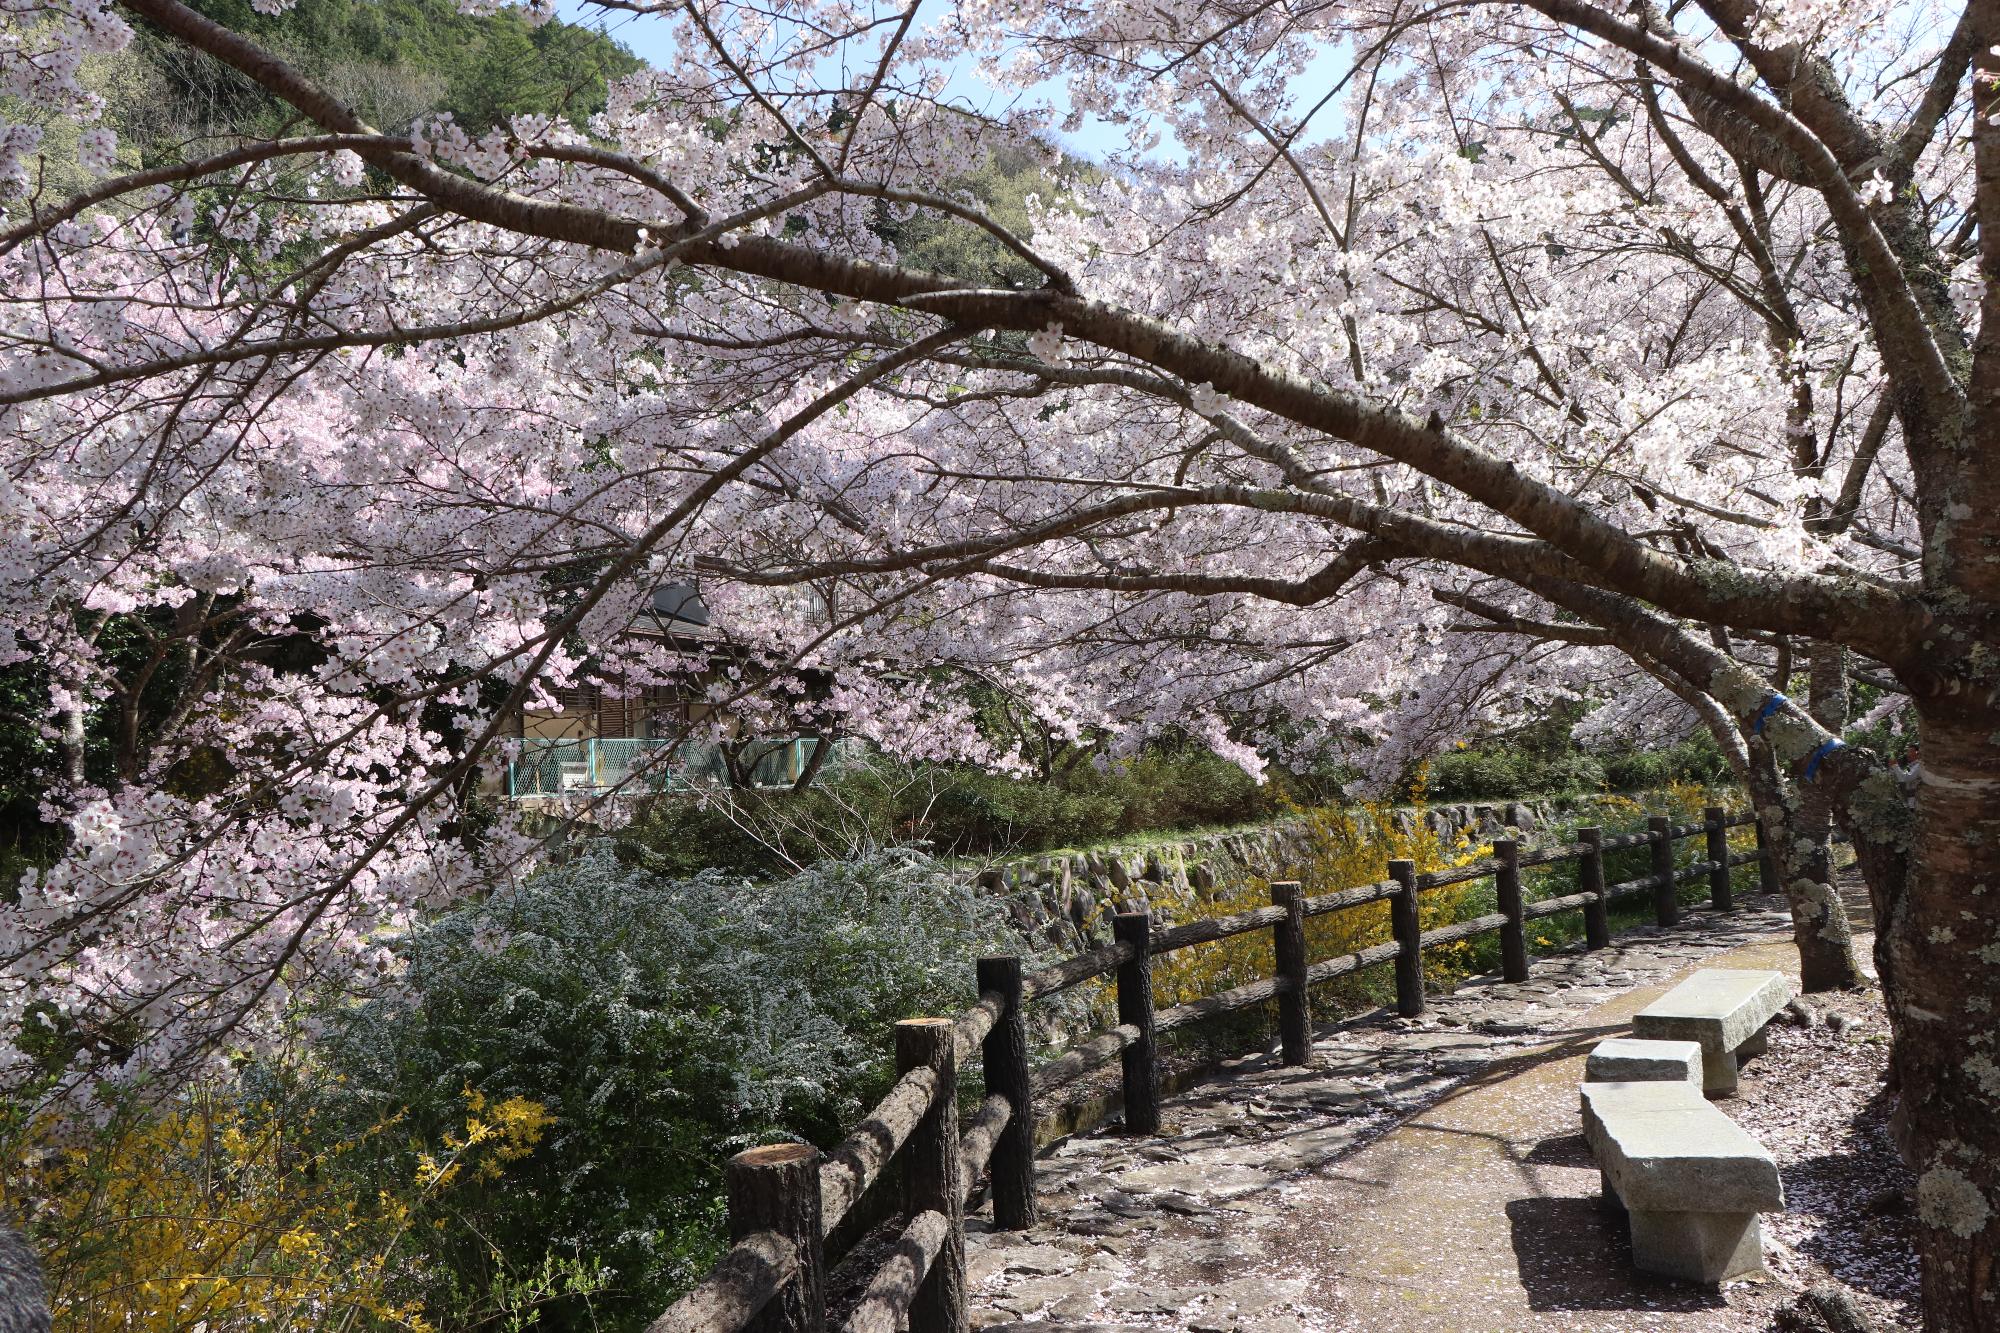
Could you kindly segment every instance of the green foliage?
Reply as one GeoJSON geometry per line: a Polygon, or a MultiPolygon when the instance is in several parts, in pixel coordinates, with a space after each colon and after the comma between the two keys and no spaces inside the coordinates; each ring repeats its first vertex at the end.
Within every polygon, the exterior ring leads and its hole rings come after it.
{"type": "Polygon", "coordinates": [[[1007,904],[957,881],[919,854],[898,850],[757,884],[714,872],[673,880],[633,866],[600,840],[567,865],[441,919],[406,942],[404,992],[333,1017],[319,1052],[337,1081],[330,1102],[335,1121],[364,1126],[388,1108],[405,1108],[406,1139],[385,1143],[374,1167],[386,1179],[407,1178],[410,1154],[461,1115],[468,1087],[492,1101],[520,1096],[547,1108],[555,1118],[535,1150],[492,1181],[466,1183],[452,1218],[425,1246],[440,1277],[423,1295],[447,1328],[453,1311],[506,1275],[539,1271],[549,1258],[606,1264],[615,1274],[609,1289],[586,1300],[552,1299],[541,1311],[546,1329],[640,1326],[662,1309],[720,1253],[720,1168],[729,1153],[760,1140],[795,1136],[829,1144],[888,1083],[889,1024],[908,1015],[956,1011],[972,1000],[975,958],[1025,950],[1006,925],[1007,904]]]}
{"type": "Polygon", "coordinates": [[[971,855],[1043,850],[1141,834],[1256,821],[1277,812],[1289,788],[1281,781],[1260,785],[1240,768],[1194,743],[1162,742],[1129,759],[1094,764],[1078,752],[1040,779],[993,773],[964,765],[906,765],[879,755],[833,767],[807,792],[743,791],[667,796],[653,801],[622,834],[661,873],[690,873],[709,865],[757,875],[782,873],[827,857],[848,857],[893,844],[921,844],[940,854],[971,855]]]}
{"type": "Polygon", "coordinates": [[[1704,730],[1663,749],[1628,752],[1608,758],[1605,763],[1606,780],[1614,790],[1632,791],[1663,787],[1676,782],[1703,785],[1732,782],[1733,776],[1726,759],[1709,734],[1704,730]]]}
{"type": "MultiPolygon", "coordinates": [[[[1017,288],[1038,286],[1046,279],[1038,269],[981,228],[930,210],[921,210],[904,219],[886,212],[882,231],[893,241],[904,264],[967,279],[983,285],[1017,288]]],[[[1086,164],[1070,161],[1052,167],[1048,155],[1018,146],[994,149],[974,172],[944,184],[938,192],[953,198],[968,196],[990,218],[1023,239],[1033,234],[1026,199],[1035,194],[1047,203],[1095,171],[1086,164]]]]}
{"type": "Polygon", "coordinates": [[[55,743],[44,734],[40,722],[48,713],[47,675],[37,663],[25,662],[0,669],[0,897],[15,902],[20,876],[28,867],[47,864],[61,850],[59,831],[40,822],[39,803],[58,773],[59,757],[55,743]]]}
{"type": "Polygon", "coordinates": [[[1260,785],[1239,767],[1192,743],[1152,746],[1128,760],[1079,765],[1049,781],[1036,782],[983,773],[963,773],[931,812],[927,839],[936,849],[955,854],[1037,850],[1095,842],[1139,833],[1177,831],[1210,825],[1249,822],[1276,810],[1276,793],[1260,785]]]}
{"type": "MultiPolygon", "coordinates": [[[[460,13],[452,0],[302,0],[282,15],[261,14],[246,0],[193,0],[193,8],[270,49],[379,127],[396,131],[423,114],[444,110],[475,134],[522,112],[562,115],[580,122],[605,105],[608,81],[641,67],[641,61],[597,31],[558,21],[536,27],[514,8],[479,17],[460,13]]],[[[185,156],[191,144],[239,133],[277,133],[297,115],[282,107],[246,76],[140,22],[135,42],[124,52],[88,58],[85,80],[105,101],[105,123],[120,132],[122,166],[148,165],[185,156]]],[[[85,180],[74,160],[77,124],[34,114],[36,108],[0,105],[7,118],[46,125],[47,187],[62,193],[85,180]]]]}
{"type": "Polygon", "coordinates": [[[1510,732],[1462,744],[1427,763],[1428,789],[1431,799],[1448,802],[1514,799],[1529,795],[1578,795],[1606,791],[1636,791],[1663,788],[1675,782],[1708,785],[1734,781],[1727,760],[1705,729],[1662,749],[1593,754],[1578,747],[1570,733],[1582,714],[1573,710],[1551,709],[1534,722],[1510,732]]]}
{"type": "Polygon", "coordinates": [[[1538,766],[1532,757],[1504,745],[1492,745],[1448,751],[1431,761],[1427,768],[1430,792],[1434,799],[1445,802],[1468,800],[1510,798],[1531,788],[1538,766]]]}
{"type": "Polygon", "coordinates": [[[1605,765],[1596,757],[1573,749],[1541,756],[1500,742],[1447,752],[1429,763],[1431,797],[1443,801],[1515,799],[1523,795],[1578,794],[1603,790],[1608,781],[1605,765]]]}
{"type": "MultiPolygon", "coordinates": [[[[1890,760],[1901,764],[1917,741],[1914,712],[1906,708],[1898,712],[1892,712],[1866,727],[1851,724],[1842,736],[1848,744],[1869,749],[1890,760]]],[[[1851,684],[1850,715],[1857,722],[1866,718],[1887,696],[1883,688],[1862,680],[1854,680],[1851,684]]]]}

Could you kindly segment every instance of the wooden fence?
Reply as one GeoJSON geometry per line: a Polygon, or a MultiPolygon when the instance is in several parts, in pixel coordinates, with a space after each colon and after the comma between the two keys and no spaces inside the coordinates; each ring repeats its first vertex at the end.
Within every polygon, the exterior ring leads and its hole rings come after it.
{"type": "Polygon", "coordinates": [[[826,1272],[868,1192],[900,1161],[902,1228],[843,1327],[852,1333],[964,1333],[968,1326],[963,1220],[966,1201],[986,1176],[996,1228],[1019,1231],[1035,1224],[1034,1131],[1036,1101],[1116,1059],[1121,1063],[1126,1131],[1159,1132],[1158,1036],[1200,1020],[1276,1000],[1283,1062],[1302,1066],[1310,1055],[1312,986],[1392,962],[1398,1014],[1415,1017],[1425,1009],[1423,950],[1497,930],[1506,981],[1527,980],[1526,922],[1581,908],[1589,950],[1609,944],[1608,903],[1650,893],[1658,925],[1679,921],[1678,884],[1706,876],[1713,908],[1732,911],[1730,870],[1755,861],[1766,892],[1777,887],[1776,868],[1755,817],[1708,807],[1703,822],[1679,825],[1655,816],[1646,832],[1607,837],[1597,828],[1581,828],[1575,844],[1524,851],[1515,841],[1494,841],[1494,857],[1444,871],[1418,874],[1410,860],[1391,861],[1388,880],[1309,897],[1296,882],[1273,883],[1271,906],[1155,929],[1145,911],[1116,915],[1112,943],[1029,974],[1015,956],[978,962],[979,1001],[957,1019],[921,1018],[895,1025],[896,1083],[844,1141],[827,1153],[796,1143],[751,1149],[727,1164],[727,1203],[732,1248],[703,1281],[649,1326],[648,1333],[823,1333],[826,1272]],[[1273,976],[1156,1013],[1149,969],[1158,954],[1264,929],[1272,932],[1273,976]],[[1115,978],[1118,1022],[1038,1067],[1031,1066],[1024,1006],[1107,974],[1115,978]],[[1308,962],[1306,919],[1387,900],[1393,940],[1338,957],[1308,962]],[[1422,893],[1492,876],[1499,911],[1422,931],[1417,904],[1422,893]],[[1527,904],[1522,893],[1523,869],[1577,861],[1578,891],[1527,904]],[[976,1052],[981,1058],[987,1095],[967,1124],[959,1124],[957,1070],[976,1052]],[[1637,879],[1605,884],[1604,854],[1640,845],[1651,848],[1651,872],[1637,879]],[[1757,851],[1729,854],[1726,832],[1746,824],[1757,828],[1757,851]],[[1704,859],[1675,869],[1674,842],[1704,836],[1704,859]]]}

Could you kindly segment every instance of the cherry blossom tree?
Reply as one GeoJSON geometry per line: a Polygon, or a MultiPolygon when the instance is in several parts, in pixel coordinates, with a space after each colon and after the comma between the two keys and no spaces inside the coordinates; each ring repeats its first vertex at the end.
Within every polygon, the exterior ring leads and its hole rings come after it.
{"type": "MultiPolygon", "coordinates": [[[[477,779],[505,755],[502,718],[592,674],[626,688],[687,677],[696,664],[622,639],[659,581],[691,581],[761,669],[717,690],[784,698],[789,667],[833,673],[851,725],[921,753],[962,751],[972,728],[918,669],[943,664],[1007,679],[1049,727],[1188,728],[1254,768],[1245,720],[1282,745],[1369,733],[1480,675],[1472,626],[1632,663],[1728,737],[1773,818],[1841,823],[1869,880],[1918,1191],[1930,1328],[1993,1328],[2000,1191],[2000,956],[1996,613],[1995,256],[1982,222],[2000,205],[1991,6],[1501,3],[948,5],[599,3],[670,30],[674,59],[624,80],[587,125],[529,117],[475,138],[444,119],[375,127],[279,57],[176,0],[20,0],[6,8],[0,89],[94,121],[86,60],[144,25],[261,87],[294,128],[207,144],[63,198],[45,194],[31,130],[0,132],[0,173],[16,191],[0,239],[0,426],[8,443],[0,648],[46,699],[33,723],[64,762],[44,802],[68,848],[0,917],[15,1078],[43,1077],[77,1051],[156,1080],[259,1036],[294,993],[378,984],[401,925],[527,863],[528,839],[477,816],[477,779]],[[1034,153],[1062,111],[1037,105],[1048,79],[1065,79],[1070,109],[1129,127],[1131,147],[1006,227],[955,186],[995,151],[1034,153]],[[1919,719],[1924,758],[1913,804],[1880,758],[1839,742],[1843,672],[1894,681],[1919,719]],[[977,276],[902,263],[897,227],[913,216],[963,232],[998,259],[977,276]],[[944,91],[967,59],[1022,96],[1007,118],[969,116],[944,91]],[[1804,703],[1779,692],[1796,668],[1816,682],[1804,703]]],[[[93,126],[81,165],[110,171],[117,144],[93,126]]]]}

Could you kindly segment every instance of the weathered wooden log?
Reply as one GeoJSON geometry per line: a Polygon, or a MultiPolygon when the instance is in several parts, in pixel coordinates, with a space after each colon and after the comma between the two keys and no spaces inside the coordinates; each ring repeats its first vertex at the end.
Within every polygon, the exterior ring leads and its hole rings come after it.
{"type": "Polygon", "coordinates": [[[1395,960],[1400,955],[1400,944],[1390,942],[1370,947],[1357,952],[1321,961],[1310,966],[1307,973],[1308,985],[1314,985],[1359,971],[1361,968],[1395,960]]]}
{"type": "Polygon", "coordinates": [[[1012,1120],[1011,1107],[1007,1099],[997,1095],[990,1095],[982,1101],[978,1111],[962,1130],[960,1141],[961,1176],[966,1188],[967,1201],[978,1195],[978,1179],[991,1165],[997,1142],[1012,1120]]]}
{"type": "Polygon", "coordinates": [[[731,1157],[724,1170],[728,1227],[732,1242],[743,1242],[762,1233],[772,1233],[791,1247],[795,1261],[793,1273],[745,1326],[751,1333],[821,1333],[825,1325],[825,1307],[820,1153],[809,1144],[781,1144],[750,1149],[731,1157]]]}
{"type": "Polygon", "coordinates": [[[940,1212],[926,1211],[911,1219],[865,1290],[844,1327],[845,1333],[898,1333],[907,1315],[911,1315],[914,1330],[913,1305],[948,1241],[951,1222],[940,1212]]]}
{"type": "Polygon", "coordinates": [[[1648,820],[1651,858],[1651,878],[1654,882],[1654,904],[1656,923],[1663,928],[1679,923],[1680,913],[1673,872],[1674,867],[1673,826],[1666,816],[1655,816],[1648,820]]]}
{"type": "Polygon", "coordinates": [[[1203,918],[1156,932],[1151,937],[1150,951],[1155,955],[1272,926],[1283,921],[1283,909],[1273,907],[1248,910],[1220,918],[1203,918]]]}
{"type": "Polygon", "coordinates": [[[1390,898],[1391,927],[1397,946],[1395,977],[1398,1014],[1407,1017],[1419,1016],[1425,1009],[1422,952],[1423,942],[1419,919],[1417,877],[1411,860],[1391,860],[1388,866],[1390,876],[1399,886],[1396,894],[1390,898]]]}
{"type": "Polygon", "coordinates": [[[1608,947],[1610,940],[1606,888],[1603,859],[1603,835],[1601,827],[1579,828],[1578,837],[1585,850],[1579,866],[1579,888],[1581,893],[1591,895],[1594,901],[1584,904],[1584,918],[1587,951],[1608,947]]]}
{"type": "Polygon", "coordinates": [[[1858,1307],[1846,1290],[1833,1283],[1821,1283],[1810,1287],[1791,1304],[1778,1310],[1771,1327],[1775,1333],[1876,1333],[1877,1326],[1858,1307]]]}
{"type": "Polygon", "coordinates": [[[1154,1034],[1171,1031],[1195,1022],[1269,1001],[1284,995],[1289,988],[1288,980],[1281,978],[1269,978],[1213,994],[1157,1013],[1154,1018],[1154,1034]]]}
{"type": "Polygon", "coordinates": [[[1456,885],[1485,877],[1494,873],[1498,868],[1498,862],[1492,858],[1484,858],[1464,865],[1418,875],[1415,882],[1420,891],[1456,885]]]}
{"type": "Polygon", "coordinates": [[[1637,895],[1642,893],[1655,894],[1662,883],[1671,883],[1671,876],[1649,874],[1635,879],[1623,881],[1607,886],[1605,893],[1606,901],[1637,895]]]}
{"type": "Polygon", "coordinates": [[[1523,868],[1535,867],[1579,858],[1584,854],[1585,848],[1581,842],[1525,850],[1520,853],[1518,864],[1523,868]]]}
{"type": "Polygon", "coordinates": [[[1138,1036],[1121,1051],[1125,1103],[1124,1119],[1127,1132],[1149,1135],[1159,1133],[1158,1076],[1150,949],[1150,913],[1140,912],[1117,914],[1113,922],[1116,940],[1131,947],[1132,959],[1120,965],[1117,974],[1117,1007],[1121,1026],[1133,1028],[1138,1036]]]}
{"type": "Polygon", "coordinates": [[[1524,983],[1530,976],[1524,929],[1523,900],[1519,863],[1520,849],[1517,840],[1503,839],[1493,843],[1498,868],[1495,873],[1496,896],[1503,922],[1500,931],[1503,981],[1524,983]]]}
{"type": "Polygon", "coordinates": [[[980,1050],[983,1042],[999,1020],[1006,1006],[1006,998],[997,991],[980,983],[981,994],[978,1002],[954,1020],[955,1051],[960,1065],[969,1061],[974,1052],[980,1050]]]}
{"type": "Polygon", "coordinates": [[[798,1273],[798,1250],[791,1240],[773,1231],[758,1231],[738,1239],[701,1282],[645,1327],[644,1333],[740,1333],[798,1273]]]}
{"type": "Polygon", "coordinates": [[[1599,902],[1598,895],[1590,892],[1581,892],[1553,898],[1545,899],[1526,905],[1523,910],[1524,920],[1534,920],[1554,915],[1581,907],[1586,908],[1599,902]]]}
{"type": "Polygon", "coordinates": [[[1031,1000],[1058,993],[1089,980],[1109,974],[1132,957],[1129,948],[1119,941],[1078,955],[1061,963],[1031,973],[1024,977],[1024,998],[1031,1000]]]}
{"type": "Polygon", "coordinates": [[[1139,1039],[1140,1033],[1136,1027],[1122,1025],[1094,1034],[1078,1043],[1063,1055],[1046,1063],[1034,1071],[1032,1079],[1033,1092],[1039,1098],[1102,1066],[1121,1054],[1124,1049],[1139,1039]]]}
{"type": "Polygon", "coordinates": [[[937,1093],[936,1073],[928,1069],[908,1070],[843,1141],[827,1154],[819,1169],[823,1207],[823,1234],[830,1235],[881,1174],[890,1160],[909,1138],[937,1093]]]}
{"type": "Polygon", "coordinates": [[[1733,911],[1732,887],[1729,870],[1729,854],[1727,840],[1726,812],[1720,806],[1710,806],[1705,809],[1706,827],[1706,856],[1711,865],[1710,878],[1710,905],[1717,911],[1733,911]]]}
{"type": "Polygon", "coordinates": [[[1502,913],[1491,913],[1468,919],[1421,933],[1422,946],[1427,948],[1457,941],[1488,932],[1502,929],[1508,923],[1508,917],[1502,913]]]}
{"type": "Polygon", "coordinates": [[[951,1020],[926,1018],[899,1021],[895,1028],[897,1067],[902,1072],[927,1068],[935,1074],[938,1091],[904,1147],[904,1211],[912,1218],[933,1211],[945,1218],[945,1233],[909,1305],[909,1333],[966,1333],[969,1328],[963,1223],[964,1188],[962,1180],[956,1097],[956,1047],[951,1020]]]}
{"type": "Polygon", "coordinates": [[[1392,898],[1401,888],[1394,880],[1389,880],[1307,898],[1304,904],[1305,914],[1310,917],[1392,898]]]}
{"type": "Polygon", "coordinates": [[[1274,978],[1285,984],[1278,994],[1281,1060],[1288,1066],[1302,1066],[1309,1062],[1311,1050],[1311,1021],[1306,977],[1307,957],[1302,884],[1293,881],[1275,881],[1270,886],[1273,908],[1284,914],[1273,926],[1274,978]]]}
{"type": "Polygon", "coordinates": [[[977,964],[979,988],[1001,997],[1001,1010],[982,1045],[982,1064],[988,1092],[1005,1100],[1010,1114],[992,1149],[992,1190],[995,1225],[1004,1230],[1022,1230],[1035,1225],[1033,1089],[1023,995],[1023,973],[1018,956],[981,959],[977,964]]]}

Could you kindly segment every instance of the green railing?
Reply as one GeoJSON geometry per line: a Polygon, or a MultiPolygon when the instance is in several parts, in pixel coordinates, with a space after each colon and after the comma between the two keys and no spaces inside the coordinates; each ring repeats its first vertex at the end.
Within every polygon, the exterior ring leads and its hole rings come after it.
{"type": "MultiPolygon", "coordinates": [[[[709,743],[638,738],[525,738],[519,755],[508,765],[507,794],[518,798],[611,792],[638,794],[730,785],[728,767],[721,747],[709,743]]],[[[820,739],[801,737],[746,742],[742,758],[748,763],[748,785],[759,787],[791,786],[802,775],[820,739]]]]}

